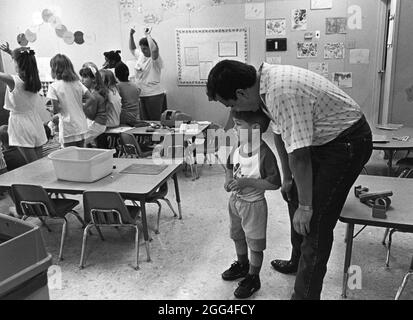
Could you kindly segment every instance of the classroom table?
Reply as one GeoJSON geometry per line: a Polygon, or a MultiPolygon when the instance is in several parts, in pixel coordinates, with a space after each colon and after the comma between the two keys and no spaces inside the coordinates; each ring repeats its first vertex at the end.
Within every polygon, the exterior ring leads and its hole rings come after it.
{"type": "Polygon", "coordinates": [[[146,216],[146,200],[158,187],[164,183],[171,177],[174,181],[176,201],[178,205],[179,219],[182,219],[182,212],[177,174],[183,162],[175,161],[163,161],[167,166],[164,171],[157,175],[137,174],[126,174],[120,172],[134,164],[154,164],[154,161],[150,159],[125,159],[113,158],[114,168],[115,168],[111,174],[95,182],[91,183],[74,182],[59,180],[56,177],[53,165],[51,160],[47,158],[43,158],[7,173],[0,175],[0,190],[9,190],[12,184],[23,184],[40,185],[49,192],[60,194],[82,194],[86,191],[102,191],[117,192],[126,198],[130,196],[136,197],[140,200],[142,219],[144,238],[146,244],[146,248],[149,258],[149,235],[146,216]]]}
{"type": "Polygon", "coordinates": [[[413,198],[412,194],[413,186],[413,180],[392,177],[374,176],[362,175],[356,181],[350,192],[339,219],[342,222],[347,223],[346,240],[346,245],[342,291],[342,297],[347,298],[347,285],[349,277],[348,271],[351,261],[354,233],[354,226],[357,225],[402,229],[406,232],[413,232],[413,198]],[[391,206],[387,213],[387,219],[372,218],[372,209],[366,205],[361,203],[359,199],[354,196],[354,187],[359,185],[369,188],[371,192],[388,191],[393,191],[393,196],[391,196],[391,206]]]}
{"type": "Polygon", "coordinates": [[[388,156],[387,167],[388,165],[388,176],[392,176],[392,170],[393,160],[394,154],[398,151],[408,151],[413,150],[413,128],[404,126],[396,130],[386,130],[380,129],[376,127],[372,127],[373,139],[375,135],[376,136],[384,136],[386,141],[378,143],[373,140],[373,150],[382,150],[386,152],[388,156]],[[398,141],[393,138],[402,137],[404,136],[409,136],[409,141],[398,141]]]}
{"type": "MultiPolygon", "coordinates": [[[[133,128],[125,132],[133,135],[138,137],[145,136],[151,136],[153,142],[160,142],[164,141],[172,147],[172,158],[176,157],[175,156],[175,150],[174,146],[176,145],[180,146],[180,145],[184,146],[186,141],[190,141],[191,143],[195,143],[197,136],[198,138],[201,134],[203,138],[203,132],[208,128],[211,123],[206,121],[196,122],[198,121],[193,121],[190,125],[196,125],[193,130],[182,130],[178,127],[179,128],[171,128],[161,127],[157,129],[149,130],[147,129],[151,127],[143,127],[133,128]],[[171,140],[166,140],[167,136],[171,138],[171,140]]],[[[193,180],[199,179],[197,168],[196,149],[195,147],[193,150],[194,164],[190,163],[192,174],[193,180]]],[[[160,125],[160,121],[153,121],[149,122],[160,125]]]]}

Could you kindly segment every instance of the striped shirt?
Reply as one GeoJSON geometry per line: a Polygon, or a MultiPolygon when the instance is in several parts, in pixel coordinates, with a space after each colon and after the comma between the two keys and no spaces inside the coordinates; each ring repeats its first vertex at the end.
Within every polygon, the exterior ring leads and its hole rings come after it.
{"type": "Polygon", "coordinates": [[[358,104],[347,94],[324,77],[308,70],[293,66],[285,65],[270,65],[264,62],[260,70],[260,93],[265,99],[267,108],[273,119],[271,126],[274,133],[281,135],[288,153],[301,148],[312,146],[319,146],[334,140],[342,132],[350,127],[360,119],[363,114],[358,104]]]}

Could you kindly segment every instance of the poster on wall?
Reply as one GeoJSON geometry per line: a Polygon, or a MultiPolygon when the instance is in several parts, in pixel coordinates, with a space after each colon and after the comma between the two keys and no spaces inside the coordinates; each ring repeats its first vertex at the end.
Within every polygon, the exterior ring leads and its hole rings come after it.
{"type": "Polygon", "coordinates": [[[331,9],[332,7],[332,0],[311,0],[310,6],[311,10],[327,9],[331,9]]]}
{"type": "Polygon", "coordinates": [[[245,6],[245,19],[248,20],[256,20],[265,19],[265,3],[263,2],[256,2],[254,3],[246,3],[245,6]]]}
{"type": "Polygon", "coordinates": [[[277,64],[281,64],[281,56],[267,56],[266,58],[266,62],[270,64],[277,65],[277,64]]]}
{"type": "Polygon", "coordinates": [[[343,17],[329,17],[331,18],[326,18],[326,34],[346,34],[347,32],[347,18],[343,17]]]}
{"type": "Polygon", "coordinates": [[[292,12],[292,30],[298,31],[299,30],[307,30],[307,10],[305,9],[293,9],[292,12]]]}
{"type": "Polygon", "coordinates": [[[332,82],[336,85],[341,88],[352,88],[352,72],[334,72],[332,75],[332,82]]]}
{"type": "Polygon", "coordinates": [[[278,18],[276,19],[270,19],[266,20],[266,36],[269,37],[281,37],[286,36],[286,19],[284,18],[278,18]]]}
{"type": "Polygon", "coordinates": [[[210,71],[219,61],[226,59],[236,60],[242,62],[248,62],[248,28],[178,28],[176,32],[177,64],[178,77],[177,78],[178,85],[199,86],[205,85],[210,71]]]}
{"type": "Polygon", "coordinates": [[[312,71],[325,77],[328,78],[329,75],[328,70],[328,63],[326,62],[309,62],[308,65],[308,70],[312,71]]]}
{"type": "Polygon", "coordinates": [[[369,64],[369,56],[370,50],[368,49],[351,49],[349,53],[349,63],[352,64],[369,64]]]}
{"type": "Polygon", "coordinates": [[[197,47],[187,47],[184,49],[185,61],[185,65],[188,66],[198,66],[199,64],[199,48],[197,47]]]}
{"type": "Polygon", "coordinates": [[[317,57],[318,51],[317,49],[318,47],[317,43],[309,42],[298,42],[297,45],[297,58],[312,58],[317,57]]]}
{"type": "Polygon", "coordinates": [[[324,58],[327,59],[344,59],[345,55],[344,43],[338,42],[336,43],[326,43],[324,46],[324,58]]]}
{"type": "Polygon", "coordinates": [[[235,41],[225,41],[223,42],[219,42],[218,45],[218,56],[221,57],[237,57],[238,53],[238,43],[235,41]]]}

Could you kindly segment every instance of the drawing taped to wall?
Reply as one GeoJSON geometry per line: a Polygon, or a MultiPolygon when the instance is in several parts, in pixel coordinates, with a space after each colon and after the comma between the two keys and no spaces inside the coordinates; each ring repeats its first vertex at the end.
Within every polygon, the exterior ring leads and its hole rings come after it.
{"type": "Polygon", "coordinates": [[[184,49],[185,59],[185,65],[188,66],[198,66],[199,64],[199,48],[197,47],[187,47],[184,49]]]}
{"type": "Polygon", "coordinates": [[[213,66],[213,62],[211,61],[201,61],[199,66],[200,70],[200,80],[207,80],[210,72],[212,70],[213,66]]]}
{"type": "Polygon", "coordinates": [[[282,37],[286,35],[286,19],[284,18],[278,18],[276,19],[270,19],[266,20],[266,36],[269,37],[282,37]]]}
{"type": "Polygon", "coordinates": [[[336,85],[341,88],[352,88],[352,72],[335,72],[333,73],[332,74],[332,82],[336,85]]]}
{"type": "Polygon", "coordinates": [[[346,34],[347,32],[347,18],[343,17],[329,17],[331,18],[326,18],[326,34],[346,34]]]}
{"type": "Polygon", "coordinates": [[[334,43],[326,43],[324,46],[324,58],[327,59],[344,59],[345,55],[344,43],[338,42],[334,43]]]}
{"type": "Polygon", "coordinates": [[[369,54],[370,50],[368,49],[351,49],[349,53],[349,63],[352,64],[369,64],[369,54]]]}
{"type": "Polygon", "coordinates": [[[317,47],[318,49],[317,43],[309,42],[298,42],[297,45],[297,58],[312,58],[317,57],[318,52],[317,47]]]}
{"type": "Polygon", "coordinates": [[[307,30],[307,10],[305,9],[293,9],[292,12],[292,30],[307,30]]]}
{"type": "Polygon", "coordinates": [[[238,53],[238,43],[235,41],[226,41],[224,42],[219,42],[218,45],[218,56],[221,57],[237,57],[238,53]]]}
{"type": "Polygon", "coordinates": [[[332,7],[332,0],[311,0],[310,6],[311,10],[326,9],[331,9],[332,7]]]}
{"type": "Polygon", "coordinates": [[[325,77],[328,78],[329,75],[328,70],[328,63],[326,62],[309,62],[308,65],[308,70],[312,71],[325,77]]]}
{"type": "Polygon", "coordinates": [[[267,56],[266,58],[266,62],[270,64],[277,65],[277,64],[281,64],[281,56],[267,56]]]}

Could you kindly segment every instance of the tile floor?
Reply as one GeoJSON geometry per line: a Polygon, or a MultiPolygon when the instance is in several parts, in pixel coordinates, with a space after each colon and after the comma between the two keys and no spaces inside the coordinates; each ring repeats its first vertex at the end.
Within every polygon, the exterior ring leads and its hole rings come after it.
{"type": "MultiPolygon", "coordinates": [[[[211,300],[215,299],[232,300],[236,282],[223,282],[220,275],[235,259],[233,244],[228,235],[227,199],[228,195],[223,189],[224,178],[223,169],[219,166],[205,166],[200,169],[201,179],[194,181],[180,174],[180,187],[182,199],[183,220],[177,220],[165,205],[162,211],[160,234],[151,233],[153,240],[150,245],[152,262],[146,262],[146,254],[144,244],[140,249],[140,271],[132,269],[134,246],[134,232],[130,230],[105,230],[106,241],[102,243],[95,231],[88,241],[86,267],[83,271],[78,269],[81,248],[82,230],[76,219],[69,218],[69,232],[64,251],[65,261],[57,262],[61,228],[61,223],[51,224],[52,234],[41,228],[47,250],[53,255],[54,263],[62,269],[62,278],[61,289],[50,289],[50,298],[56,300],[122,299],[155,300],[211,300]]],[[[385,268],[385,249],[381,243],[383,229],[370,227],[365,230],[355,239],[352,264],[362,267],[362,289],[350,291],[348,299],[393,299],[404,275],[408,268],[413,252],[412,248],[413,234],[395,233],[390,268],[385,268]]],[[[290,253],[288,212],[279,191],[267,192],[269,211],[268,237],[261,276],[262,288],[251,298],[258,300],[289,299],[294,285],[294,276],[280,274],[271,268],[270,261],[275,258],[288,258],[290,253]]],[[[324,283],[322,299],[333,300],[341,299],[342,276],[345,245],[344,241],[345,225],[339,222],[335,230],[335,240],[324,283]]],[[[149,226],[153,229],[156,219],[156,206],[150,206],[148,213],[149,226]]],[[[7,213],[12,204],[9,197],[0,201],[0,212],[7,213]]],[[[413,282],[410,282],[401,299],[413,299],[413,282]]],[[[173,187],[169,198],[174,199],[173,187]]]]}

